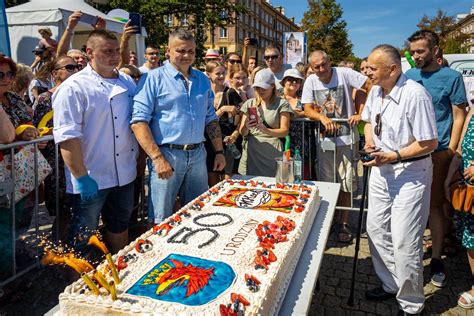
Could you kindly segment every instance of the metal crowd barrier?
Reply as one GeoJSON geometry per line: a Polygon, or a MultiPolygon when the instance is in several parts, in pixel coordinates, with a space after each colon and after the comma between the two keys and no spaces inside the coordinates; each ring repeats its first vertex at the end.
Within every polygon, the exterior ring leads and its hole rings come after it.
{"type": "MultiPolygon", "coordinates": [[[[303,179],[318,180],[320,173],[320,160],[319,160],[321,148],[320,123],[304,118],[299,118],[291,121],[302,124],[302,143],[301,154],[303,166],[308,163],[310,168],[303,175],[303,179]],[[308,147],[308,162],[305,155],[306,147],[308,147]],[[313,158],[313,152],[317,153],[313,158]],[[311,141],[315,138],[315,142],[311,141]],[[316,146],[315,151],[313,146],[316,146]],[[306,127],[310,124],[309,128],[306,127]]],[[[37,243],[40,236],[39,209],[39,191],[37,157],[38,148],[37,144],[46,141],[53,141],[53,136],[47,136],[30,141],[20,141],[5,145],[0,145],[0,150],[7,154],[13,155],[16,148],[27,145],[33,144],[35,149],[34,156],[35,165],[34,168],[35,172],[34,177],[35,181],[33,213],[29,227],[28,233],[33,235],[28,237],[37,243]]],[[[0,281],[0,289],[11,282],[35,268],[39,266],[40,251],[40,247],[35,247],[36,255],[33,263],[25,267],[18,267],[16,258],[18,234],[16,230],[15,203],[11,203],[10,209],[11,215],[12,241],[12,249],[13,253],[12,260],[13,271],[12,275],[5,279],[0,281]]],[[[135,220],[131,219],[133,223],[145,223],[145,219],[147,215],[146,190],[145,192],[146,174],[138,180],[140,189],[136,201],[134,208],[135,220]]],[[[59,157],[59,147],[55,144],[55,151],[54,164],[52,173],[55,177],[56,184],[55,193],[56,226],[59,225],[59,179],[57,176],[59,173],[58,161],[59,157]]],[[[0,195],[10,194],[10,201],[15,201],[15,169],[13,164],[11,172],[11,179],[0,182],[0,195]]],[[[351,207],[337,206],[336,209],[343,210],[359,211],[354,206],[354,193],[351,189],[351,207]]],[[[351,146],[353,157],[357,157],[356,152],[357,149],[353,143],[351,146]]],[[[336,182],[336,177],[337,165],[334,163],[334,182],[336,182]]],[[[336,161],[337,147],[334,142],[334,161],[336,161]]],[[[356,158],[351,161],[353,169],[359,160],[356,158]]],[[[347,119],[331,119],[335,122],[347,122],[347,119]]],[[[352,186],[354,173],[350,173],[350,182],[352,186]]],[[[59,233],[57,229],[55,239],[59,240],[59,233]]],[[[351,139],[355,137],[353,130],[351,128],[351,139]]]]}
{"type": "MultiPolygon", "coordinates": [[[[301,150],[304,154],[306,146],[309,146],[309,162],[306,160],[305,155],[301,154],[302,160],[302,165],[309,164],[309,174],[303,174],[303,178],[309,180],[319,180],[321,172],[321,168],[320,161],[322,140],[320,130],[321,132],[321,123],[305,118],[298,118],[291,121],[292,122],[297,122],[302,124],[302,146],[301,150]],[[315,141],[314,143],[310,141],[311,137],[305,133],[306,129],[306,124],[311,124],[315,125],[314,132],[315,141]],[[316,146],[316,157],[312,157],[313,150],[312,146],[316,146]],[[317,172],[314,176],[313,171],[317,172]]],[[[350,128],[350,137],[352,141],[350,146],[352,155],[351,164],[353,172],[351,172],[349,181],[351,186],[350,190],[351,196],[351,206],[345,206],[337,205],[336,209],[340,210],[359,211],[359,207],[354,207],[354,193],[352,189],[352,185],[354,181],[354,174],[357,169],[357,165],[359,161],[358,154],[358,147],[357,149],[354,142],[355,136],[354,128],[350,128]]],[[[328,150],[333,151],[334,163],[334,167],[333,171],[334,177],[333,182],[337,182],[336,174],[337,170],[337,166],[336,162],[337,158],[337,151],[338,147],[336,145],[335,135],[332,143],[325,143],[330,146],[325,149],[328,150]]],[[[347,123],[349,119],[331,118],[332,121],[336,123],[347,123]]]]}
{"type": "MultiPolygon", "coordinates": [[[[0,195],[10,195],[11,226],[12,232],[12,256],[11,260],[12,266],[12,274],[5,279],[0,281],[0,289],[14,280],[28,272],[39,265],[40,248],[36,246],[32,247],[36,253],[34,258],[29,258],[33,262],[25,267],[17,267],[17,242],[20,236],[16,230],[16,224],[18,219],[16,217],[15,192],[15,182],[16,178],[14,160],[15,159],[11,159],[12,163],[11,178],[0,183],[0,195]]],[[[26,237],[32,240],[32,243],[37,243],[40,235],[39,212],[39,199],[38,166],[38,148],[37,144],[43,142],[53,140],[53,136],[47,136],[30,141],[20,141],[4,145],[0,145],[0,151],[3,151],[4,155],[9,155],[13,158],[16,149],[23,146],[34,144],[34,176],[35,183],[34,194],[34,203],[31,221],[28,226],[27,231],[31,230],[30,228],[33,223],[34,230],[32,238],[26,237]]],[[[56,145],[55,166],[51,166],[53,169],[53,174],[58,175],[57,160],[58,148],[56,145]]],[[[58,196],[56,191],[56,209],[58,209],[58,196]]],[[[58,188],[58,182],[55,187],[58,188]]]]}
{"type": "MultiPolygon", "coordinates": [[[[42,253],[42,249],[38,245],[40,238],[44,235],[52,234],[53,223],[52,219],[46,223],[40,223],[40,202],[38,176],[38,143],[53,141],[53,136],[46,136],[30,141],[20,141],[4,145],[0,145],[0,150],[6,155],[14,155],[16,149],[22,146],[34,144],[34,176],[35,185],[34,192],[34,204],[31,219],[28,224],[28,227],[19,227],[25,231],[24,236],[20,236],[20,232],[16,230],[19,220],[16,216],[16,206],[14,202],[10,202],[10,206],[9,210],[11,219],[11,250],[13,254],[11,258],[12,273],[5,278],[0,279],[0,298],[2,295],[2,288],[40,265],[40,260],[42,253]],[[24,238],[28,243],[28,250],[32,258],[28,257],[28,264],[25,266],[19,266],[17,258],[18,254],[18,242],[24,238]]],[[[137,185],[140,189],[136,196],[135,200],[133,213],[135,217],[131,221],[131,225],[145,223],[146,212],[145,179],[145,175],[137,180],[137,185]]],[[[49,237],[56,240],[60,240],[59,231],[60,214],[59,195],[59,158],[59,146],[55,144],[54,155],[54,166],[51,165],[52,171],[51,175],[55,176],[55,218],[56,234],[49,237]]],[[[15,184],[16,178],[14,160],[12,158],[12,169],[10,174],[10,178],[0,182],[0,196],[4,196],[8,195],[11,201],[15,201],[15,184]]],[[[6,244],[10,241],[0,240],[0,243],[6,244]]],[[[50,190],[53,188],[45,188],[45,190],[50,190]]],[[[51,215],[46,210],[47,216],[51,215]]]]}

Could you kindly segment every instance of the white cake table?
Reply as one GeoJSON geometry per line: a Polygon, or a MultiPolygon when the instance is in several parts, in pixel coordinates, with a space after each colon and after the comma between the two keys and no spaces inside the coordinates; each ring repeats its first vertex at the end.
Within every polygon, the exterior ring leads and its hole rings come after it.
{"type": "MultiPolygon", "coordinates": [[[[279,315],[283,316],[292,315],[307,315],[311,304],[314,289],[318,278],[323,256],[330,230],[340,188],[340,184],[323,182],[312,181],[310,182],[318,186],[322,199],[320,207],[315,219],[288,289],[285,297],[280,308],[279,315]]],[[[258,181],[274,182],[274,178],[241,176],[235,176],[236,179],[254,179],[258,181]]],[[[59,316],[59,304],[44,315],[48,316],[59,316]]],[[[310,181],[304,181],[309,183],[310,181]]]]}

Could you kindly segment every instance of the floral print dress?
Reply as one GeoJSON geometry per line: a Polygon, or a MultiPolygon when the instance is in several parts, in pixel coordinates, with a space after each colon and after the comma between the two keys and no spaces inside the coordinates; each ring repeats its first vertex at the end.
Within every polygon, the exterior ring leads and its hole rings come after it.
{"type": "MultiPolygon", "coordinates": [[[[462,241],[462,245],[467,249],[474,249],[474,215],[470,212],[456,212],[456,225],[458,238],[462,241]]],[[[474,161],[474,114],[470,120],[462,144],[462,173],[464,169],[470,166],[470,161],[474,161]]]]}

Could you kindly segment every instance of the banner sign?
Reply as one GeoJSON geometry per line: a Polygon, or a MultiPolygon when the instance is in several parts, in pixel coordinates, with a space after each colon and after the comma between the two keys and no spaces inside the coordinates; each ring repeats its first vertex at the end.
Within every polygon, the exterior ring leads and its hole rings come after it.
{"type": "Polygon", "coordinates": [[[302,32],[283,32],[283,44],[284,64],[291,64],[293,69],[297,63],[301,62],[306,64],[306,60],[307,60],[306,56],[307,52],[306,45],[306,33],[302,32]]]}

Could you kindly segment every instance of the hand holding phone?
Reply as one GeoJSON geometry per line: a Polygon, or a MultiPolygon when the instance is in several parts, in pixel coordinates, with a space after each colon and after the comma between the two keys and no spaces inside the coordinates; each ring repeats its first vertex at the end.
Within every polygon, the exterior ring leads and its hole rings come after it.
{"type": "Polygon", "coordinates": [[[96,25],[98,17],[86,14],[83,13],[80,19],[83,22],[91,25],[94,26],[96,25]]]}
{"type": "Polygon", "coordinates": [[[136,34],[141,34],[142,22],[142,18],[141,14],[137,13],[129,13],[129,19],[130,21],[129,26],[133,26],[136,27],[137,31],[136,34]]]}
{"type": "Polygon", "coordinates": [[[254,125],[258,124],[259,119],[258,118],[257,108],[255,107],[249,107],[248,110],[248,120],[250,125],[254,125]]]}
{"type": "Polygon", "coordinates": [[[371,161],[376,158],[369,155],[372,153],[381,151],[381,148],[377,147],[373,147],[371,148],[367,148],[360,151],[359,152],[360,157],[363,162],[367,162],[371,161]]]}

